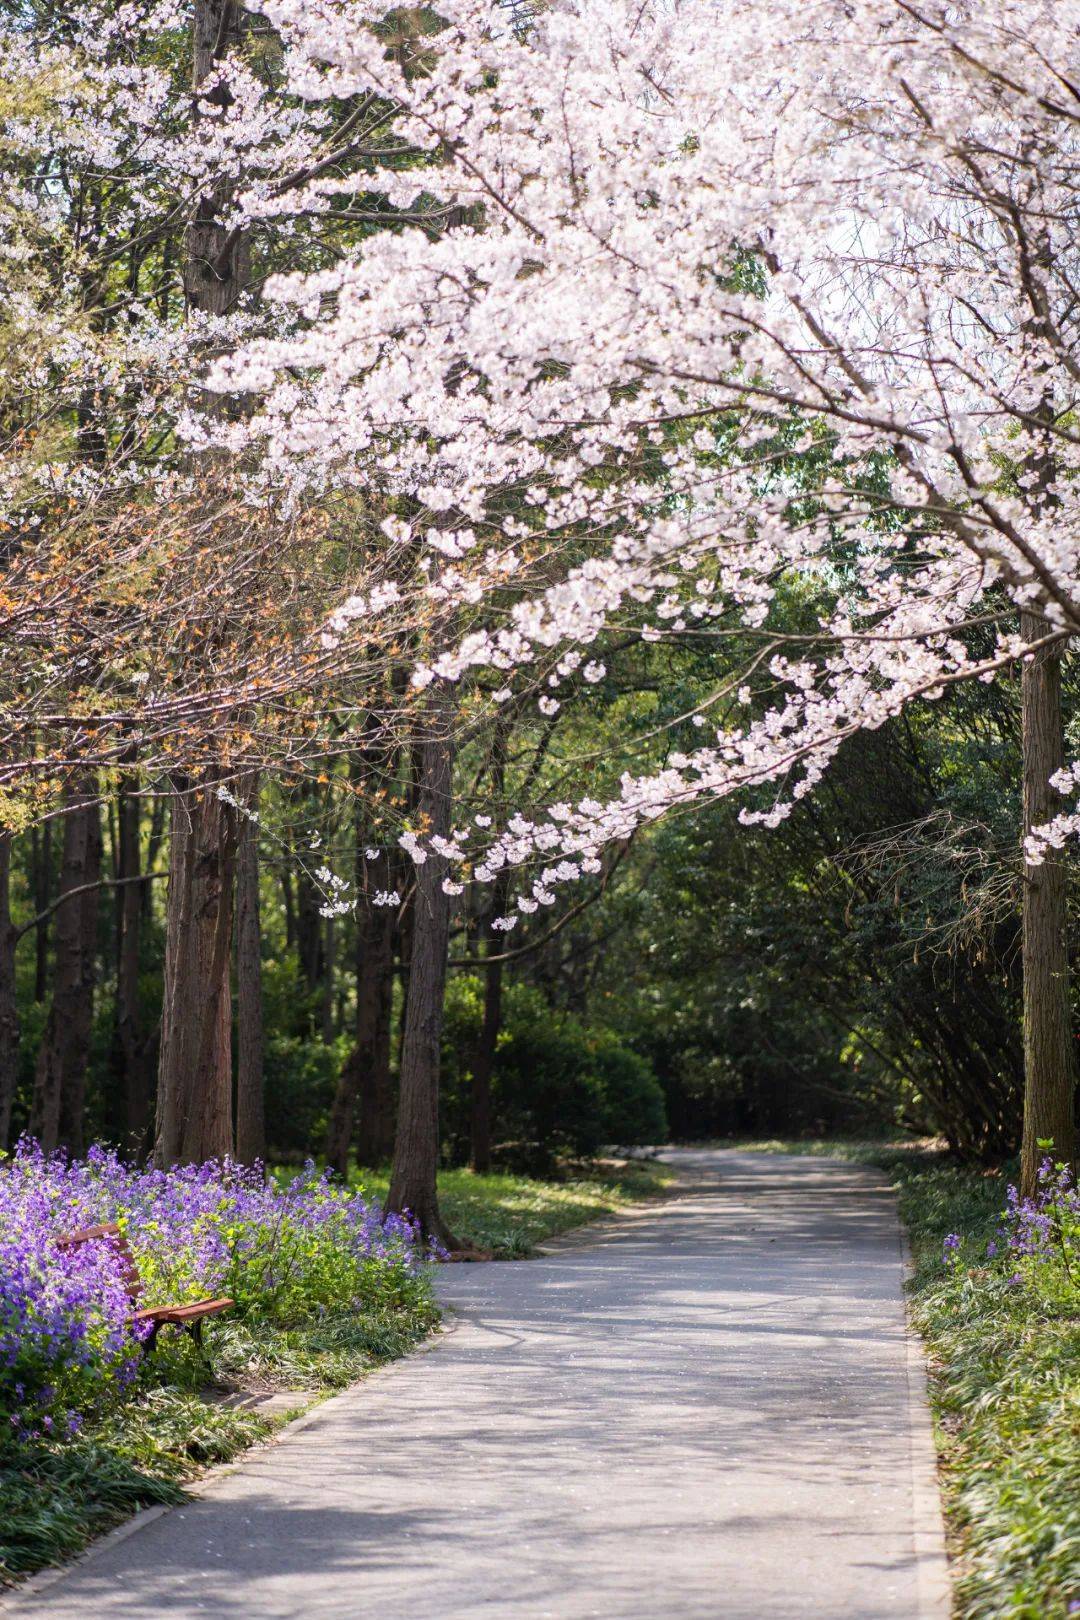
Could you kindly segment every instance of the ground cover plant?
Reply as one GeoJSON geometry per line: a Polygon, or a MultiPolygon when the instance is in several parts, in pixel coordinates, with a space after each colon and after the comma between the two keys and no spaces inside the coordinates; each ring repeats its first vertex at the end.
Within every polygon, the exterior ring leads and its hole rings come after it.
{"type": "Polygon", "coordinates": [[[410,1222],[308,1167],[299,1174],[265,1181],[260,1171],[217,1161],[165,1171],[133,1168],[109,1150],[94,1149],[81,1161],[22,1143],[0,1171],[0,1580],[76,1552],[87,1538],[141,1505],[177,1499],[185,1479],[271,1432],[270,1420],[221,1403],[227,1391],[318,1391],[340,1387],[417,1342],[438,1320],[424,1267],[429,1253],[410,1222]],[[116,1248],[106,1240],[58,1249],[57,1237],[107,1220],[118,1222],[135,1256],[146,1304],[182,1303],[225,1293],[235,1300],[234,1311],[207,1324],[207,1359],[188,1340],[164,1335],[154,1356],[144,1358],[116,1248]]]}
{"type": "MultiPolygon", "coordinates": [[[[540,1179],[502,1172],[480,1175],[468,1170],[443,1170],[438,1179],[440,1204],[459,1239],[468,1246],[491,1251],[497,1259],[523,1258],[544,1240],[585,1223],[624,1210],[638,1200],[663,1196],[674,1182],[674,1171],[655,1160],[640,1159],[568,1166],[563,1168],[563,1179],[540,1179]]],[[[358,1183],[366,1191],[379,1196],[389,1181],[385,1174],[359,1170],[358,1183]]]]}
{"type": "Polygon", "coordinates": [[[894,1181],[913,1252],[912,1315],[926,1345],[947,1527],[954,1566],[956,1612],[964,1620],[1050,1620],[1080,1612],[1080,1200],[1070,1177],[1044,1158],[1037,1193],[1024,1201],[1015,1192],[1015,1166],[987,1171],[960,1167],[939,1150],[906,1144],[773,1142],[754,1146],[855,1158],[882,1167],[894,1181]]]}

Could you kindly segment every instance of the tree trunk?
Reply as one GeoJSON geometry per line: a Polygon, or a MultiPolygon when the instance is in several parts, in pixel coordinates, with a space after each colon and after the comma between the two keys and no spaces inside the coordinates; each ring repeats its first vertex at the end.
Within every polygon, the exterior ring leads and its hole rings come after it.
{"type": "Polygon", "coordinates": [[[52,821],[46,821],[42,827],[32,829],[31,857],[32,861],[32,887],[35,913],[40,919],[35,928],[35,1003],[42,1004],[46,1001],[48,989],[48,953],[49,919],[46,914],[51,895],[52,833],[52,821]]]}
{"type": "Polygon", "coordinates": [[[211,781],[185,796],[179,784],[173,799],[162,1025],[159,1065],[155,1161],[160,1167],[227,1155],[233,1151],[231,1049],[231,957],[232,901],[237,841],[237,812],[218,797],[211,781]]]}
{"type": "MultiPolygon", "coordinates": [[[[483,918],[483,935],[487,960],[484,972],[484,1007],[480,1039],[474,1062],[471,1093],[470,1144],[470,1163],[474,1172],[487,1174],[491,1165],[491,1090],[495,1055],[502,1010],[503,963],[490,959],[500,953],[501,946],[493,927],[494,919],[505,911],[509,890],[509,878],[504,870],[495,880],[488,909],[483,918]]],[[[505,720],[496,729],[493,744],[492,769],[492,791],[500,803],[504,797],[508,735],[505,720]]],[[[527,778],[528,786],[547,748],[537,753],[527,778]]]]}
{"type": "Polygon", "coordinates": [[[132,779],[126,779],[120,784],[117,870],[118,928],[116,1016],[114,1044],[114,1066],[124,1107],[126,1148],[141,1160],[149,1150],[150,1088],[146,1049],[140,1034],[139,1017],[140,936],[143,913],[143,884],[138,881],[141,874],[140,828],[142,807],[132,779]]]}
{"type": "MultiPolygon", "coordinates": [[[[416,870],[413,934],[402,1058],[397,1133],[387,1209],[397,1212],[408,1210],[420,1223],[424,1232],[452,1250],[459,1246],[440,1217],[436,1182],[439,1151],[438,1099],[444,998],[451,904],[441,885],[447,873],[447,859],[432,852],[416,870]]],[[[433,688],[421,735],[418,817],[426,837],[448,835],[451,819],[452,743],[450,733],[451,707],[444,696],[433,688]]]]}
{"type": "MultiPolygon", "coordinates": [[[[223,1156],[233,1151],[231,1049],[231,944],[234,883],[238,832],[236,812],[217,795],[217,773],[208,769],[199,782],[175,786],[172,800],[169,884],[166,908],[166,955],[154,1158],[159,1166],[223,1156]]],[[[234,309],[246,284],[246,233],[226,227],[231,182],[225,176],[198,194],[185,231],[183,281],[188,310],[222,316],[234,309]]],[[[193,8],[193,85],[211,104],[226,105],[230,96],[226,87],[210,84],[216,62],[236,43],[242,10],[233,0],[195,0],[193,8]]]]}
{"type": "Polygon", "coordinates": [[[309,874],[302,865],[296,870],[296,924],[298,959],[301,976],[309,995],[313,997],[321,991],[325,969],[324,956],[323,919],[320,914],[322,895],[309,874]]]}
{"type": "Polygon", "coordinates": [[[360,1116],[357,1143],[357,1163],[376,1167],[388,1162],[393,1154],[395,1135],[395,1108],[391,1064],[395,916],[392,910],[386,909],[373,918],[369,941],[369,962],[365,974],[365,1037],[368,1060],[360,1075],[360,1116]]]}
{"type": "Polygon", "coordinates": [[[96,954],[96,930],[101,854],[100,812],[97,803],[86,803],[92,789],[85,782],[68,790],[59,892],[83,891],[62,902],[55,911],[54,988],[48,1019],[37,1061],[30,1128],[47,1152],[62,1144],[77,1156],[83,1151],[85,1084],[92,1025],[96,954]]]}
{"type": "MultiPolygon", "coordinates": [[[[241,1162],[251,1164],[265,1160],[264,1085],[264,1041],[262,995],[258,839],[258,822],[244,817],[239,836],[237,892],[237,972],[238,1048],[236,1155],[241,1162]]],[[[249,808],[257,814],[259,801],[257,777],[249,799],[249,808]]]]}
{"type": "MultiPolygon", "coordinates": [[[[232,183],[226,177],[200,193],[187,228],[185,240],[184,287],[188,308],[215,315],[226,315],[234,308],[247,280],[249,233],[225,225],[232,183]]],[[[214,71],[214,64],[235,44],[243,23],[243,7],[234,0],[196,0],[193,9],[193,88],[201,89],[209,102],[224,107],[231,99],[228,90],[220,85],[209,89],[205,83],[214,71]]]]}
{"type": "Polygon", "coordinates": [[[379,1166],[389,1158],[393,1147],[393,1118],[390,1060],[393,975],[394,909],[371,904],[372,894],[392,887],[391,857],[384,851],[371,863],[364,858],[366,822],[357,814],[356,890],[358,899],[356,922],[356,1041],[340,1073],[328,1128],[326,1154],[328,1164],[343,1176],[347,1175],[349,1149],[353,1134],[357,1099],[361,1107],[357,1163],[379,1166]]]}
{"type": "Polygon", "coordinates": [[[334,987],[337,944],[336,919],[331,916],[324,919],[322,978],[320,989],[320,1035],[324,1044],[331,1044],[334,1038],[334,987]]]}
{"type": "MultiPolygon", "coordinates": [[[[503,973],[503,962],[489,959],[484,968],[484,999],[483,1020],[473,1070],[471,1093],[471,1140],[470,1163],[474,1172],[487,1174],[491,1167],[491,1089],[496,1047],[501,1021],[503,973]]],[[[500,915],[506,903],[506,883],[497,881],[491,909],[486,920],[486,956],[491,957],[501,952],[502,946],[491,926],[495,916],[500,915]]]]}
{"type": "MultiPolygon", "coordinates": [[[[1052,1157],[1071,1163],[1075,1158],[1075,1085],[1068,969],[1066,868],[1053,850],[1039,866],[1025,861],[1023,903],[1023,978],[1025,1079],[1021,1191],[1026,1198],[1036,1190],[1038,1166],[1045,1152],[1039,1142],[1052,1142],[1052,1157]]],[[[1023,794],[1024,833],[1052,819],[1058,808],[1058,796],[1048,779],[1064,765],[1064,737],[1061,704],[1061,653],[1056,649],[1037,654],[1022,668],[1023,794]]],[[[1038,614],[1022,612],[1020,629],[1026,641],[1035,641],[1048,632],[1048,623],[1038,614]]]]}
{"type": "Polygon", "coordinates": [[[12,1108],[18,1074],[19,1026],[16,996],[15,955],[18,935],[12,923],[10,903],[10,872],[12,845],[12,834],[4,833],[0,835],[0,1152],[9,1146],[12,1108]]]}
{"type": "Polygon", "coordinates": [[[286,932],[286,950],[291,951],[296,947],[296,934],[295,905],[292,874],[288,865],[283,863],[280,876],[286,932]]]}

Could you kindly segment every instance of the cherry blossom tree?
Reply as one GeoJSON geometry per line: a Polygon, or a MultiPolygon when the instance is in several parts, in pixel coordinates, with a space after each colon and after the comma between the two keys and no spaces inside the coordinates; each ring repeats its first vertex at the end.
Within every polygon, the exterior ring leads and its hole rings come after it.
{"type": "MultiPolygon", "coordinates": [[[[260,478],[289,503],[336,485],[378,488],[400,505],[391,540],[418,553],[446,630],[412,675],[420,688],[476,678],[494,706],[527,683],[542,687],[541,712],[554,713],[564,681],[602,677],[605,636],[753,638],[747,669],[718,687],[700,747],[654,772],[625,775],[618,794],[513,817],[495,838],[461,829],[405,842],[414,858],[466,863],[481,878],[520,868],[519,911],[550,903],[558,886],[597,869],[601,847],[678,806],[774,783],[772,806],[744,814],[776,823],[815,785],[847,738],[959,683],[1024,671],[1025,1184],[1031,1185],[1041,1140],[1072,1157],[1074,1093],[1060,844],[1076,824],[1057,799],[1080,775],[1065,769],[1059,663],[1080,622],[1076,496],[1078,134],[1077,9],[1047,0],[798,0],[559,1],[528,13],[465,0],[440,5],[440,30],[405,53],[388,50],[374,8],[348,0],[262,0],[286,43],[289,86],[315,104],[367,95],[397,108],[395,127],[419,158],[370,182],[406,211],[439,198],[453,223],[438,235],[412,226],[368,238],[331,268],[277,278],[267,290],[292,327],[242,345],[210,378],[217,391],[261,397],[254,414],[205,433],[232,448],[261,450],[260,478]],[[815,598],[815,623],[798,637],[777,626],[776,595],[800,583],[815,598]],[[807,501],[797,469],[826,443],[829,463],[807,501]],[[749,671],[769,673],[772,701],[754,703],[749,671]]],[[[282,210],[335,196],[337,176],[326,171],[273,198],[282,210]]],[[[338,619],[335,635],[372,634],[378,607],[367,597],[338,619]]]]}
{"type": "MultiPolygon", "coordinates": [[[[280,42],[271,25],[228,0],[80,0],[80,4],[0,8],[5,70],[3,321],[0,355],[0,622],[5,630],[0,666],[0,826],[6,831],[59,812],[97,826],[99,798],[120,775],[120,794],[169,793],[173,858],[158,1118],[162,1159],[226,1151],[232,1146],[229,960],[240,787],[260,765],[308,769],[327,733],[326,706],[385,684],[388,644],[335,639],[326,622],[373,590],[385,613],[402,597],[382,566],[388,543],[369,510],[297,507],[284,523],[243,496],[226,456],[198,460],[176,426],[205,397],[196,380],[210,356],[281,320],[261,304],[258,289],[268,267],[330,263],[338,245],[385,222],[366,189],[367,154],[388,142],[387,107],[368,98],[325,106],[294,96],[279,76],[280,42]],[[304,205],[297,191],[322,171],[334,173],[338,195],[304,205]],[[278,192],[290,195],[288,218],[270,205],[278,192]]],[[[73,901],[59,920],[71,924],[71,996],[88,1019],[93,930],[75,927],[73,901]]],[[[1,921],[0,1022],[10,1025],[16,935],[1,921]]],[[[0,1075],[0,1120],[15,1081],[8,1062],[0,1075]]],[[[41,1119],[59,1119],[41,1084],[41,1119]]],[[[416,616],[399,605],[395,635],[416,616]]],[[[60,1008],[57,1041],[73,1024],[60,1008]]],[[[84,888],[74,858],[70,887],[84,888]]]]}

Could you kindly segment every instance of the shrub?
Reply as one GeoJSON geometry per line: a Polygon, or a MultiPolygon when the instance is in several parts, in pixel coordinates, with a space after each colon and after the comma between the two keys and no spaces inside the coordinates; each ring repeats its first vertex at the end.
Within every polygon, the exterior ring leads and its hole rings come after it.
{"type": "Polygon", "coordinates": [[[321,1143],[324,1139],[338,1074],[347,1051],[347,1043],[339,1041],[329,1044],[307,1037],[272,1035],[266,1041],[264,1072],[267,1141],[272,1145],[274,1155],[288,1158],[295,1162],[304,1159],[314,1143],[321,1143]]]}
{"type": "MultiPolygon", "coordinates": [[[[624,1045],[613,1031],[591,1029],[573,1015],[553,1011],[539,989],[512,983],[504,991],[502,1024],[496,1048],[493,1079],[493,1125],[496,1141],[514,1144],[516,1161],[535,1166],[559,1153],[588,1157],[606,1143],[633,1145],[663,1140],[667,1132],[662,1093],[649,1062],[624,1045]]],[[[444,1131],[448,1158],[461,1162],[468,1152],[469,1091],[482,1022],[482,988],[476,978],[457,978],[449,985],[444,1026],[444,1131]]]]}
{"type": "Polygon", "coordinates": [[[602,1031],[589,1037],[591,1064],[600,1086],[603,1102],[603,1133],[605,1141],[622,1146],[640,1146],[658,1143],[666,1139],[667,1123],[663,1092],[650,1064],[644,1057],[621,1043],[611,1031],[602,1031]]]}

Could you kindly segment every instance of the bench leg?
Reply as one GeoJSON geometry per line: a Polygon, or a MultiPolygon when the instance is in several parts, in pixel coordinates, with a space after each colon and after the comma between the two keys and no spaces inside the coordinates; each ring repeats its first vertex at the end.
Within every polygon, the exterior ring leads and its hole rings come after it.
{"type": "Polygon", "coordinates": [[[203,1330],[203,1319],[199,1318],[192,1322],[184,1325],[184,1331],[188,1332],[196,1345],[199,1354],[211,1377],[213,1376],[213,1367],[205,1345],[203,1330]]]}

